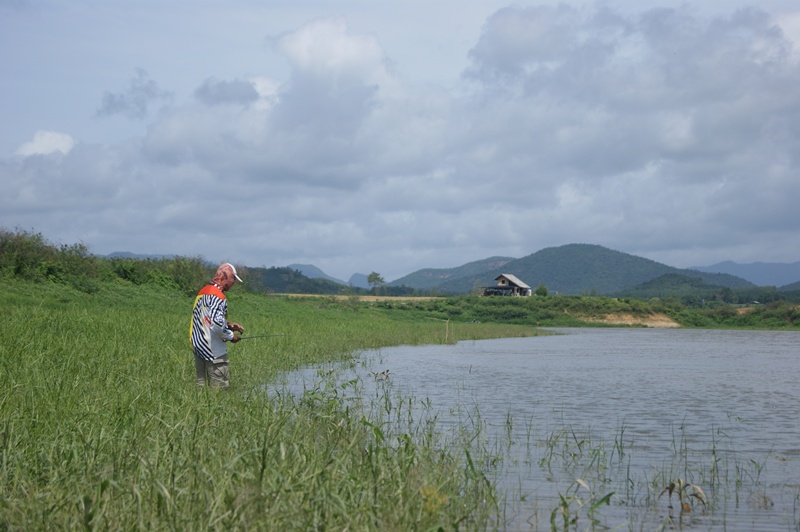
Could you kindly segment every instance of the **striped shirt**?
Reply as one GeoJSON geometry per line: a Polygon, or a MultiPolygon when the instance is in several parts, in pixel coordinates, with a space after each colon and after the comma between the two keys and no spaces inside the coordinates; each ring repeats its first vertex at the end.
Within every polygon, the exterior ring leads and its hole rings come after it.
{"type": "Polygon", "coordinates": [[[190,341],[195,355],[207,361],[211,361],[227,354],[226,342],[234,339],[234,334],[227,326],[227,303],[225,294],[215,284],[207,284],[198,294],[195,301],[190,329],[190,341]]]}

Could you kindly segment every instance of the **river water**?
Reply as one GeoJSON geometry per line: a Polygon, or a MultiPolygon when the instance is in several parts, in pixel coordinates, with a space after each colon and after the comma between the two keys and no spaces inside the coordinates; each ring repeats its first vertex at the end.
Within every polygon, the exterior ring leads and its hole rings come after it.
{"type": "MultiPolygon", "coordinates": [[[[361,353],[362,364],[350,367],[365,383],[364,394],[386,393],[414,397],[437,417],[437,427],[446,432],[467,426],[480,428],[485,446],[504,458],[489,474],[506,497],[505,518],[509,530],[550,530],[554,523],[560,531],[566,522],[573,528],[640,530],[675,529],[710,530],[800,530],[800,332],[590,328],[586,329],[554,329],[552,336],[459,342],[454,345],[402,346],[361,353]],[[681,500],[691,504],[691,512],[682,511],[681,500]],[[664,491],[672,483],[683,491],[664,491]]],[[[308,386],[315,373],[306,369],[287,378],[290,387],[308,386]]]]}

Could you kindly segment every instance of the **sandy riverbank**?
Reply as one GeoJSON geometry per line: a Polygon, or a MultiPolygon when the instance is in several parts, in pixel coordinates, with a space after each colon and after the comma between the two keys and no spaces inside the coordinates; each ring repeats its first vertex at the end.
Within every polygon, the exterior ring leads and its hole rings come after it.
{"type": "Polygon", "coordinates": [[[680,327],[680,324],[663,314],[656,313],[645,316],[637,316],[627,313],[613,313],[600,318],[581,317],[580,319],[594,323],[602,323],[612,325],[639,326],[655,328],[675,328],[680,327]]]}

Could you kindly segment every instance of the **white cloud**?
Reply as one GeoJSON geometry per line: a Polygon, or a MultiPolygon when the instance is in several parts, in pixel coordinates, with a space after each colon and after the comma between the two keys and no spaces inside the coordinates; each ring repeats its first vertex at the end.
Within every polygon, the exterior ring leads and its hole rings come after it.
{"type": "Polygon", "coordinates": [[[793,60],[800,63],[800,11],[795,11],[776,16],[776,23],[779,25],[787,39],[792,43],[793,60]]]}
{"type": "Polygon", "coordinates": [[[387,80],[386,61],[383,50],[374,37],[366,35],[356,35],[348,31],[346,20],[342,18],[317,19],[294,31],[284,34],[275,41],[275,47],[288,57],[298,72],[322,78],[334,83],[344,78],[357,77],[367,83],[380,83],[387,80]]]}
{"type": "Polygon", "coordinates": [[[25,157],[33,155],[46,155],[58,152],[62,154],[67,154],[72,150],[76,143],[74,139],[68,134],[52,131],[37,131],[32,140],[21,145],[16,151],[17,155],[25,157]]]}

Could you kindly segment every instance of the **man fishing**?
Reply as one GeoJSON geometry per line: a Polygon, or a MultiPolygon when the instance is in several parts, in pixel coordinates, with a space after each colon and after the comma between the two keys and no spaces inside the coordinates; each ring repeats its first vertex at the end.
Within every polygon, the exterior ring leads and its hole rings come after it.
{"type": "Polygon", "coordinates": [[[230,289],[236,281],[243,282],[237,275],[235,267],[228,262],[220,265],[210,283],[200,290],[195,300],[190,330],[190,341],[193,349],[196,374],[196,384],[200,387],[207,386],[229,388],[229,374],[226,342],[239,342],[240,336],[236,333],[243,333],[244,329],[240,324],[227,321],[227,301],[224,293],[230,289]]]}

